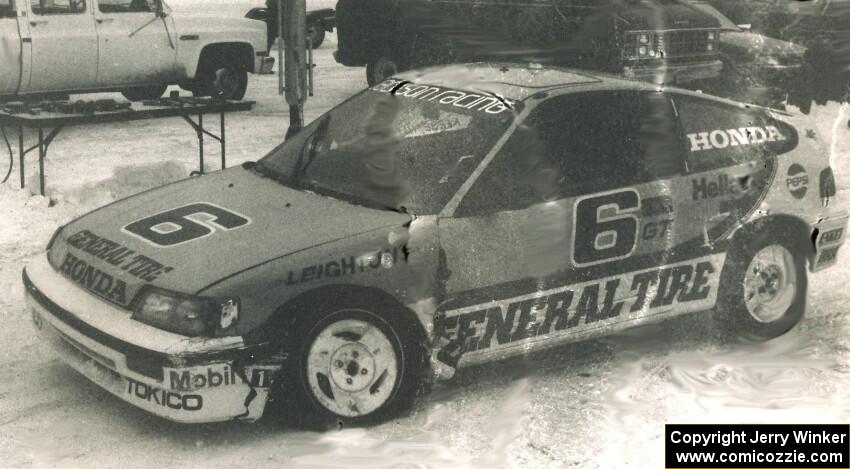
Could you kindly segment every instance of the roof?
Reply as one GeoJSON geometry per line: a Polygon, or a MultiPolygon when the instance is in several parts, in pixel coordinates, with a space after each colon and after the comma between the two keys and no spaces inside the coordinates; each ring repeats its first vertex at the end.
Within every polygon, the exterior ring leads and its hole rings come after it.
{"type": "Polygon", "coordinates": [[[493,93],[510,99],[523,100],[538,92],[571,86],[601,83],[605,78],[586,73],[558,67],[510,64],[475,63],[470,64],[438,66],[404,72],[396,75],[396,78],[415,83],[427,84],[461,90],[493,93]]]}

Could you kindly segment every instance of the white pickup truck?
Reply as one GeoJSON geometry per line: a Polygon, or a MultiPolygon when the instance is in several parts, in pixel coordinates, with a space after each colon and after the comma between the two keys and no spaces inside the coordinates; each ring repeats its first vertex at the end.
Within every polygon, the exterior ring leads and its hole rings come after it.
{"type": "Polygon", "coordinates": [[[265,24],[245,18],[226,18],[186,11],[174,12],[160,0],[0,0],[0,100],[37,95],[66,94],[99,91],[120,91],[130,100],[152,99],[161,96],[169,84],[177,84],[197,95],[214,95],[230,99],[241,99],[245,93],[249,73],[271,73],[274,59],[267,54],[265,24]]]}

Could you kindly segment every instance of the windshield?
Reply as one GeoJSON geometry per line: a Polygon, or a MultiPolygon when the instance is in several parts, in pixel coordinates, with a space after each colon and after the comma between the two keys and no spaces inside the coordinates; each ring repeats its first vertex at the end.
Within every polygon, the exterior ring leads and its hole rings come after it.
{"type": "Polygon", "coordinates": [[[505,107],[503,99],[482,93],[477,94],[428,85],[398,84],[390,95],[388,81],[355,96],[319,118],[258,162],[257,170],[274,178],[286,185],[362,205],[385,208],[406,209],[418,214],[436,214],[442,209],[513,121],[519,104],[507,101],[512,109],[505,107]]]}
{"type": "Polygon", "coordinates": [[[699,9],[704,12],[709,14],[715,17],[719,21],[721,29],[727,31],[742,31],[736,24],[727,17],[717,10],[712,6],[708,4],[702,3],[694,3],[693,6],[699,9]]]}

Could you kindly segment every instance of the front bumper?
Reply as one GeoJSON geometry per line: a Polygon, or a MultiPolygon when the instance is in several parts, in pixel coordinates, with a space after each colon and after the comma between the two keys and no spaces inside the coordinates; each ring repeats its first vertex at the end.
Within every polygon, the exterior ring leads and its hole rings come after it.
{"type": "Polygon", "coordinates": [[[252,351],[242,343],[241,338],[193,339],[163,331],[132,320],[128,313],[82,290],[54,270],[43,255],[26,267],[23,274],[27,303],[35,326],[41,337],[52,346],[67,364],[106,390],[129,403],[166,419],[187,423],[211,422],[237,419],[256,420],[262,416],[273,379],[281,367],[255,360],[252,351]]]}
{"type": "Polygon", "coordinates": [[[719,76],[723,68],[722,60],[714,60],[708,62],[696,63],[674,64],[665,64],[658,66],[626,66],[623,70],[623,75],[627,77],[657,83],[672,84],[685,83],[693,81],[713,78],[719,76]]]}

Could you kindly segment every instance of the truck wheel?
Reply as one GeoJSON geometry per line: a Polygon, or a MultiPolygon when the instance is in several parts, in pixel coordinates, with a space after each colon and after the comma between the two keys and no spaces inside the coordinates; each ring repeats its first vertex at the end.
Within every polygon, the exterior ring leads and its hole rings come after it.
{"type": "Polygon", "coordinates": [[[248,77],[248,71],[232,63],[222,63],[203,68],[200,78],[200,83],[197,89],[192,91],[195,96],[211,96],[222,99],[231,100],[239,100],[243,98],[247,89],[248,77]]]}
{"type": "Polygon", "coordinates": [[[323,42],[325,38],[326,33],[324,29],[319,25],[313,24],[308,24],[307,29],[307,33],[306,38],[311,49],[316,49],[320,47],[323,42]]]}
{"type": "Polygon", "coordinates": [[[131,101],[137,101],[159,99],[165,92],[168,86],[164,85],[152,86],[135,88],[131,88],[121,91],[121,94],[127,99],[131,101]]]}
{"type": "Polygon", "coordinates": [[[766,229],[731,247],[720,281],[717,318],[721,329],[734,337],[748,341],[765,341],[779,336],[790,330],[803,318],[806,304],[807,280],[805,257],[806,248],[801,240],[794,239],[792,231],[770,233],[766,229]]]}
{"type": "Polygon", "coordinates": [[[323,426],[354,426],[378,422],[393,418],[410,407],[421,382],[425,353],[412,327],[404,323],[403,316],[395,311],[379,312],[356,304],[316,314],[296,328],[295,342],[290,349],[287,370],[279,391],[281,400],[290,402],[282,418],[323,426]]]}
{"type": "Polygon", "coordinates": [[[400,71],[401,71],[401,68],[396,61],[386,56],[379,56],[367,64],[366,68],[367,82],[369,86],[373,86],[384,81],[400,71]]]}

